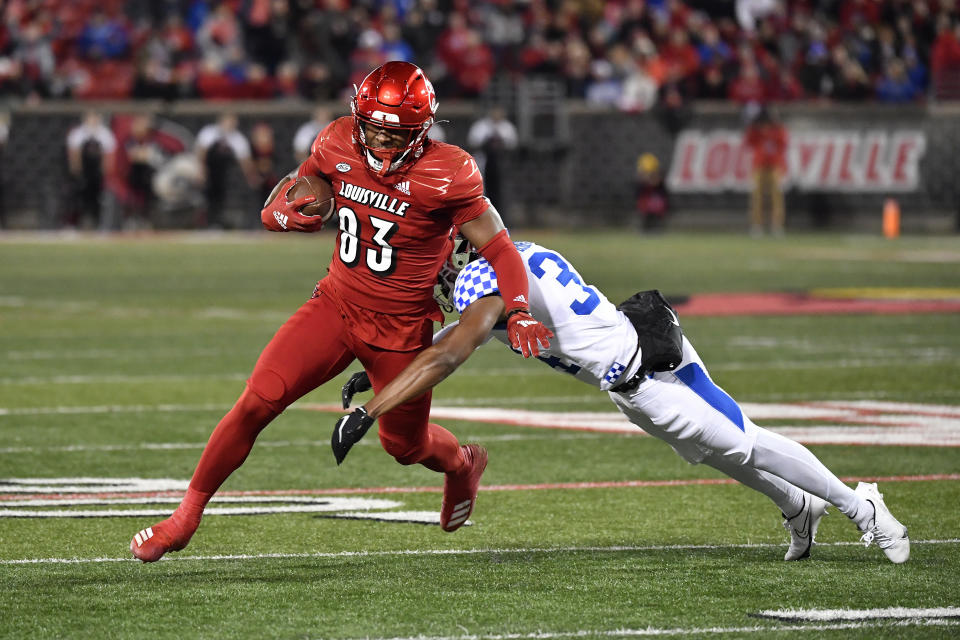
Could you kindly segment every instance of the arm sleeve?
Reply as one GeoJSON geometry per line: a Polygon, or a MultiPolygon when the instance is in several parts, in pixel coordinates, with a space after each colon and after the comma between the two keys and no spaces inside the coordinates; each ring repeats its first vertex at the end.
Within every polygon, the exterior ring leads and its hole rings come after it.
{"type": "Polygon", "coordinates": [[[505,228],[478,250],[481,255],[493,268],[496,273],[498,286],[508,314],[512,311],[519,309],[529,310],[528,296],[529,294],[527,277],[522,258],[514,245],[510,240],[505,228]]]}

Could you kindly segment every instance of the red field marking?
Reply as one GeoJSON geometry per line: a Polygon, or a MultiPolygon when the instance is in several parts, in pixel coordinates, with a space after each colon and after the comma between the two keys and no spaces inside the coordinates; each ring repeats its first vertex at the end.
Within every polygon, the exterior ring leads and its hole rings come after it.
{"type": "MultiPolygon", "coordinates": [[[[618,481],[493,485],[481,486],[481,492],[502,491],[565,490],[619,488],[642,488],[719,485],[737,484],[735,480],[724,478],[711,479],[688,479],[645,481],[618,481]]],[[[414,493],[442,493],[442,486],[424,487],[383,487],[271,490],[221,491],[217,495],[227,497],[279,496],[319,496],[414,493]]],[[[175,498],[183,496],[183,492],[171,491],[156,492],[113,492],[58,494],[54,493],[36,494],[12,494],[0,495],[0,501],[15,505],[18,500],[48,499],[109,498],[175,498]]],[[[849,476],[839,478],[845,482],[913,482],[960,481],[960,473],[954,474],[937,474],[882,476],[849,476]]]]}
{"type": "Polygon", "coordinates": [[[797,315],[826,314],[878,314],[882,315],[928,313],[960,313],[960,300],[895,300],[817,297],[804,292],[793,293],[717,293],[695,294],[680,303],[672,305],[680,316],[797,315]]]}

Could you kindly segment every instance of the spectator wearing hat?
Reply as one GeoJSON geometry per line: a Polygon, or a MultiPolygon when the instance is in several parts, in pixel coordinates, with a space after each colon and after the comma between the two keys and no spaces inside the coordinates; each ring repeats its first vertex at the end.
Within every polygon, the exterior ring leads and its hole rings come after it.
{"type": "Polygon", "coordinates": [[[636,173],[636,208],[639,215],[640,226],[644,232],[658,231],[663,229],[669,208],[669,199],[668,194],[658,158],[652,153],[647,152],[640,155],[637,160],[636,173]]]}

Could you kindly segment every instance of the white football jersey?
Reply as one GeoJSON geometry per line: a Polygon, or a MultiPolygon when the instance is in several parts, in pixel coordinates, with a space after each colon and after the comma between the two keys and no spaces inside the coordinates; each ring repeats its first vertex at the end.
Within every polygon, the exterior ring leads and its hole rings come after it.
{"type": "MultiPolygon", "coordinates": [[[[605,390],[629,379],[641,366],[637,334],[629,319],[597,289],[586,284],[571,264],[558,253],[530,242],[515,242],[526,269],[529,285],[529,303],[532,315],[556,334],[547,350],[542,350],[539,359],[550,366],[575,376],[579,379],[605,390]]],[[[454,301],[458,312],[462,313],[472,302],[489,295],[499,295],[496,274],[486,260],[481,258],[470,263],[458,275],[454,290],[454,301]]],[[[505,323],[499,323],[492,331],[493,337],[510,346],[505,323]]]]}

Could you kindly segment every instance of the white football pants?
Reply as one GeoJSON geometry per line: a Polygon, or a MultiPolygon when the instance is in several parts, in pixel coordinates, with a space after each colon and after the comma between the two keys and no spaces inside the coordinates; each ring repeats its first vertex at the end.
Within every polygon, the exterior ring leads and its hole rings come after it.
{"type": "Polygon", "coordinates": [[[702,361],[688,340],[683,338],[683,361],[674,371],[657,373],[629,393],[610,393],[611,399],[629,420],[652,435],[666,441],[679,455],[692,464],[704,463],[770,498],[786,516],[791,517],[803,509],[803,491],[822,498],[856,521],[865,519],[872,510],[853,490],[842,482],[803,445],[754,424],[742,411],[737,403],[711,380],[702,361]]]}

